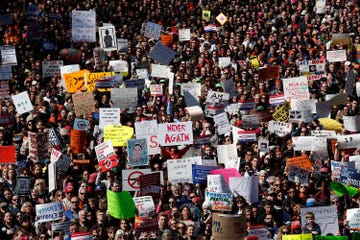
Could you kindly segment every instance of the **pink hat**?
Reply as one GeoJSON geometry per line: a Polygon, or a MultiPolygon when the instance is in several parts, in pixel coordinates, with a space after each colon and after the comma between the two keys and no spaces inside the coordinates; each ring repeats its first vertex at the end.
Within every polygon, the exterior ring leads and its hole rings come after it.
{"type": "Polygon", "coordinates": [[[74,187],[70,184],[68,184],[65,189],[64,192],[66,193],[73,192],[74,191],[74,187]]]}

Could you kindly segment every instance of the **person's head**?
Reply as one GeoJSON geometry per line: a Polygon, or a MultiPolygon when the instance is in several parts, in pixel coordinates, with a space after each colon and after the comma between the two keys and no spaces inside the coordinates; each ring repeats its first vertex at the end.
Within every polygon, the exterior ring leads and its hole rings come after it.
{"type": "Polygon", "coordinates": [[[75,196],[74,196],[70,198],[71,207],[74,211],[75,210],[79,208],[79,198],[75,196]]]}
{"type": "Polygon", "coordinates": [[[168,217],[166,213],[164,212],[160,212],[157,217],[159,228],[164,229],[162,228],[166,228],[168,220],[168,217]]]}
{"type": "Polygon", "coordinates": [[[307,212],[305,216],[307,222],[311,224],[313,224],[315,220],[315,216],[313,212],[307,212]]]}
{"type": "Polygon", "coordinates": [[[122,229],[122,230],[127,232],[128,231],[129,231],[131,227],[129,222],[126,220],[124,219],[120,221],[120,229],[122,229]]]}
{"type": "Polygon", "coordinates": [[[80,188],[79,190],[78,197],[81,201],[85,201],[87,197],[87,192],[86,188],[80,188]]]}
{"type": "Polygon", "coordinates": [[[187,206],[183,206],[181,209],[181,216],[183,220],[191,220],[192,218],[192,214],[190,208],[187,206]]]}
{"type": "Polygon", "coordinates": [[[177,228],[179,235],[183,236],[184,235],[186,234],[186,226],[183,222],[179,222],[177,226],[177,228]]]}
{"type": "Polygon", "coordinates": [[[82,223],[86,222],[87,218],[87,211],[84,209],[83,209],[79,211],[79,222],[82,223]]]}
{"type": "Polygon", "coordinates": [[[134,159],[141,159],[142,153],[142,146],[139,144],[135,144],[133,147],[132,151],[134,159]]]}
{"type": "Polygon", "coordinates": [[[179,184],[174,183],[174,184],[171,185],[171,189],[172,193],[175,197],[179,197],[181,192],[180,193],[181,188],[179,184]]]}
{"type": "Polygon", "coordinates": [[[188,225],[187,228],[186,232],[188,237],[193,237],[195,233],[195,226],[191,224],[192,225],[188,225]]]}
{"type": "Polygon", "coordinates": [[[116,227],[112,226],[108,226],[110,227],[107,227],[106,232],[107,232],[107,236],[109,240],[113,240],[115,239],[116,227]]]}
{"type": "Polygon", "coordinates": [[[113,182],[112,180],[111,187],[111,191],[116,192],[120,192],[121,190],[121,184],[119,180],[114,180],[113,182]]]}
{"type": "Polygon", "coordinates": [[[118,229],[115,234],[115,238],[113,239],[117,240],[121,240],[125,239],[127,235],[126,232],[121,229],[118,229]]]}

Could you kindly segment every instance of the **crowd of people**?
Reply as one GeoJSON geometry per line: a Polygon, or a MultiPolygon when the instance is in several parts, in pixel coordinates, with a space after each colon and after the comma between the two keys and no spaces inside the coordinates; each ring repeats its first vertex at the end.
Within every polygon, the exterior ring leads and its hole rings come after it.
{"type": "MultiPolygon", "coordinates": [[[[346,198],[336,195],[330,187],[331,177],[330,160],[345,162],[351,155],[359,155],[359,148],[330,152],[328,159],[316,161],[312,152],[296,152],[290,138],[297,136],[309,136],[312,130],[322,130],[323,126],[315,114],[311,122],[293,123],[291,133],[281,137],[268,131],[266,120],[255,129],[257,137],[269,140],[270,149],[264,154],[260,154],[258,142],[241,142],[230,133],[220,135],[211,115],[193,122],[193,137],[207,137],[211,140],[204,144],[181,147],[161,147],[161,153],[149,156],[149,169],[165,171],[165,184],[161,186],[160,199],[155,202],[158,231],[138,232],[134,230],[134,219],[116,219],[108,214],[106,190],[117,192],[122,191],[121,169],[130,169],[126,147],[113,147],[119,164],[111,170],[101,173],[96,166],[95,146],[101,143],[94,131],[99,123],[99,108],[112,108],[110,92],[94,91],[95,112],[82,117],[89,121],[86,152],[80,157],[73,153],[70,143],[70,133],[76,117],[72,95],[60,83],[61,77],[42,77],[42,61],[64,60],[64,64],[79,64],[80,68],[94,72],[113,71],[109,65],[97,66],[94,57],[94,48],[99,47],[99,42],[87,43],[73,43],[71,14],[73,10],[96,10],[96,24],[99,28],[105,23],[111,23],[115,28],[117,38],[129,40],[127,52],[105,51],[105,62],[112,60],[126,60],[130,69],[123,78],[130,81],[138,78],[135,69],[149,69],[154,60],[149,55],[157,40],[144,37],[144,26],[148,21],[162,26],[162,34],[173,35],[172,42],[167,46],[177,53],[169,65],[174,75],[174,93],[169,95],[169,79],[149,77],[152,84],[164,84],[163,96],[152,96],[146,86],[139,93],[138,103],[134,112],[121,108],[120,124],[134,127],[135,122],[155,120],[159,123],[192,121],[186,109],[186,99],[181,93],[181,83],[201,83],[199,104],[205,112],[207,91],[224,92],[223,82],[230,80],[234,82],[237,92],[227,104],[251,101],[255,103],[251,110],[230,112],[227,116],[231,125],[241,128],[241,120],[244,115],[257,113],[261,115],[272,114],[281,106],[269,105],[269,95],[284,94],[282,79],[300,76],[299,61],[326,59],[326,51],[346,49],[347,61],[326,63],[325,75],[321,79],[309,81],[310,98],[323,102],[327,94],[348,93],[344,103],[331,106],[329,118],[343,125],[343,116],[357,116],[360,112],[359,100],[355,86],[358,80],[360,35],[359,2],[352,0],[325,0],[324,12],[318,12],[314,5],[319,1],[301,0],[282,1],[224,0],[219,1],[195,0],[176,1],[172,0],[115,1],[107,0],[65,1],[26,0],[0,2],[0,45],[15,45],[17,65],[12,67],[12,78],[8,79],[9,93],[2,97],[1,116],[9,116],[9,122],[0,126],[0,142],[2,146],[15,146],[15,164],[3,164],[1,174],[0,209],[0,239],[65,239],[64,231],[52,231],[50,223],[38,223],[34,208],[39,204],[61,201],[65,210],[69,210],[71,215],[65,215],[63,221],[71,220],[70,233],[91,232],[94,239],[212,239],[212,205],[204,199],[206,186],[192,183],[172,184],[166,178],[166,160],[182,158],[192,148],[199,149],[195,153],[205,159],[218,159],[216,145],[235,143],[240,161],[239,174],[259,177],[259,203],[250,203],[242,196],[234,197],[232,214],[245,214],[248,226],[262,224],[267,228],[271,239],[281,239],[284,234],[310,233],[320,236],[322,232],[312,212],[306,213],[306,225],[301,224],[300,207],[337,205],[340,235],[351,236],[346,222],[346,208],[359,208],[360,201],[359,194],[346,198]],[[71,164],[66,172],[56,171],[57,190],[48,192],[48,158],[34,163],[29,157],[28,132],[47,132],[51,127],[58,135],[61,143],[58,150],[72,159],[89,159],[90,164],[71,164]],[[286,175],[286,159],[304,154],[322,167],[310,174],[308,185],[289,181],[286,175]],[[34,110],[20,115],[10,97],[24,91],[28,92],[34,110]],[[16,194],[16,178],[29,175],[31,187],[30,195],[16,194]],[[279,66],[279,77],[275,79],[259,80],[259,68],[279,66]],[[331,44],[332,34],[341,33],[347,35],[347,43],[331,44]],[[178,29],[191,29],[190,41],[179,41],[178,29]],[[347,74],[351,70],[355,74],[353,86],[346,92],[347,74]],[[76,49],[79,54],[76,58],[65,57],[63,49],[76,49]],[[219,67],[220,57],[231,57],[231,66],[219,67]],[[222,12],[228,20],[222,25],[215,19],[222,12]],[[217,27],[211,31],[205,31],[204,27],[210,25],[217,27]],[[204,17],[202,10],[209,10],[212,15],[204,17]],[[259,67],[251,62],[256,57],[259,67]]],[[[351,134],[344,129],[337,134],[351,134]]]]}

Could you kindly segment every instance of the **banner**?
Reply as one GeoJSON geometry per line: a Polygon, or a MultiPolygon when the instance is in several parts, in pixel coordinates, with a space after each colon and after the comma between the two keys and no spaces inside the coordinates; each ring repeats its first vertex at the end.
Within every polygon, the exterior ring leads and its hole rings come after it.
{"type": "Polygon", "coordinates": [[[142,217],[151,217],[155,215],[155,206],[153,198],[150,196],[142,196],[140,197],[135,197],[133,198],[137,211],[137,216],[142,217]]]}
{"type": "Polygon", "coordinates": [[[231,211],[232,209],[232,202],[233,197],[232,193],[225,193],[207,192],[206,190],[205,195],[205,201],[206,201],[210,202],[212,206],[211,209],[215,211],[231,211]]]}
{"type": "Polygon", "coordinates": [[[94,11],[78,11],[74,10],[71,12],[72,22],[72,41],[75,42],[96,42],[96,12],[94,11]]]}
{"type": "Polygon", "coordinates": [[[247,177],[241,176],[243,177],[230,177],[229,180],[229,186],[231,191],[235,197],[237,196],[241,196],[245,198],[247,202],[253,203],[257,203],[259,201],[258,197],[259,191],[259,185],[258,176],[251,176],[247,177]]]}
{"type": "Polygon", "coordinates": [[[247,237],[247,227],[246,222],[245,215],[231,214],[226,214],[212,213],[212,237],[217,240],[235,240],[233,239],[241,240],[245,240],[247,237]]]}
{"type": "Polygon", "coordinates": [[[134,130],[133,128],[128,126],[112,125],[109,125],[104,127],[104,141],[106,141],[110,140],[112,143],[112,145],[116,147],[121,146],[126,146],[127,144],[127,140],[131,139],[132,138],[134,134],[134,130]]]}
{"type": "Polygon", "coordinates": [[[87,132],[82,130],[76,130],[72,129],[71,132],[70,141],[70,145],[73,153],[76,154],[80,153],[84,153],[86,152],[87,140],[87,132]]]}
{"type": "Polygon", "coordinates": [[[118,161],[117,161],[115,152],[111,143],[111,141],[107,141],[100,144],[95,147],[95,151],[99,164],[101,167],[101,172],[104,172],[110,170],[118,165],[118,161]]]}
{"type": "Polygon", "coordinates": [[[131,139],[127,141],[127,146],[128,162],[130,166],[134,167],[141,166],[145,166],[149,164],[148,154],[147,147],[147,140],[143,138],[144,139],[131,139]]]}
{"type": "Polygon", "coordinates": [[[11,164],[16,162],[15,155],[15,146],[0,146],[0,164],[11,164]]]}
{"type": "Polygon", "coordinates": [[[63,64],[63,60],[54,60],[50,61],[42,61],[42,72],[43,72],[42,76],[43,78],[50,77],[60,77],[61,75],[60,69],[63,64]]]}
{"type": "Polygon", "coordinates": [[[109,215],[117,219],[126,219],[133,218],[135,215],[136,207],[134,201],[131,196],[129,192],[125,191],[121,192],[113,192],[108,189],[107,190],[106,194],[107,200],[107,207],[108,205],[107,211],[109,215]]]}
{"type": "Polygon", "coordinates": [[[21,114],[26,113],[32,111],[34,107],[33,106],[31,102],[27,91],[24,91],[20,93],[12,96],[12,99],[16,109],[17,113],[21,114]]]}
{"type": "Polygon", "coordinates": [[[293,78],[283,79],[283,84],[284,96],[285,96],[287,100],[296,99],[307,99],[310,97],[308,85],[308,81],[306,77],[297,77],[293,78]]]}
{"type": "Polygon", "coordinates": [[[62,202],[60,201],[56,202],[54,202],[42,204],[37,204],[35,205],[36,215],[37,222],[48,222],[52,221],[61,220],[63,217],[64,212],[62,202]]]}
{"type": "Polygon", "coordinates": [[[193,136],[192,123],[193,122],[189,121],[188,122],[174,123],[168,123],[158,124],[158,134],[159,144],[162,146],[171,146],[189,144],[193,144],[193,136]]]}
{"type": "Polygon", "coordinates": [[[28,132],[29,144],[29,153],[28,158],[33,161],[35,162],[40,161],[44,161],[50,157],[49,155],[48,148],[49,143],[48,139],[48,135],[46,132],[40,133],[38,133],[28,132]]]}
{"type": "Polygon", "coordinates": [[[76,93],[72,95],[72,98],[74,105],[75,112],[77,117],[83,116],[85,117],[87,116],[93,112],[95,112],[94,97],[92,92],[79,92],[81,93],[76,93]]]}
{"type": "MultiPolygon", "coordinates": [[[[334,235],[338,234],[339,230],[339,226],[337,213],[337,209],[335,205],[330,205],[332,206],[315,207],[305,208],[301,208],[301,225],[305,227],[306,221],[306,217],[305,217],[307,212],[313,212],[315,216],[315,222],[319,224],[322,231],[322,235],[332,234],[334,235]]],[[[311,240],[311,234],[309,234],[310,236],[310,240],[311,240]]],[[[289,235],[284,235],[287,236],[291,236],[289,235]]]]}
{"type": "Polygon", "coordinates": [[[191,183],[193,182],[192,169],[192,164],[196,164],[196,162],[199,157],[192,157],[190,158],[186,158],[170,160],[171,159],[167,160],[168,177],[168,181],[172,183],[184,183],[188,182],[191,183]]]}

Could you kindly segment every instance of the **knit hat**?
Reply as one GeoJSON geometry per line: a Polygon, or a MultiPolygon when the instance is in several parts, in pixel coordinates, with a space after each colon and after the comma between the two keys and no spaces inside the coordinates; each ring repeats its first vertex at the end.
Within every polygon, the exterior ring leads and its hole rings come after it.
{"type": "Polygon", "coordinates": [[[297,229],[301,228],[301,224],[300,221],[292,221],[291,224],[291,229],[297,229]]]}

